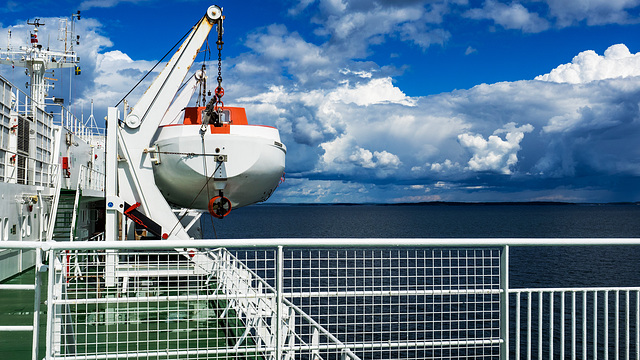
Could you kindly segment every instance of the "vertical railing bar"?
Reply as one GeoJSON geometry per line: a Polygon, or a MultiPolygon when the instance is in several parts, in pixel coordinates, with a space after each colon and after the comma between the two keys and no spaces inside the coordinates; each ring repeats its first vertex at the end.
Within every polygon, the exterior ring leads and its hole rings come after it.
{"type": "Polygon", "coordinates": [[[636,322],[636,328],[635,326],[636,334],[636,346],[635,350],[636,356],[636,360],[640,360],[640,291],[636,291],[636,316],[635,314],[636,322]]]}
{"type": "Polygon", "coordinates": [[[549,321],[549,350],[550,358],[552,358],[554,353],[554,304],[555,292],[551,291],[553,292],[550,292],[550,297],[549,302],[550,300],[549,321]]]}
{"type": "Polygon", "coordinates": [[[42,260],[42,253],[41,249],[35,249],[36,262],[34,280],[35,284],[34,297],[34,309],[32,341],[32,360],[38,360],[39,327],[40,323],[39,319],[40,315],[40,310],[41,288],[42,284],[40,270],[41,272],[42,260]]]}
{"type": "Polygon", "coordinates": [[[283,247],[278,245],[277,251],[276,288],[276,298],[277,296],[276,313],[276,359],[278,360],[282,359],[282,338],[281,334],[282,324],[282,304],[283,282],[283,269],[284,265],[283,252],[283,247]]]}
{"type": "Polygon", "coordinates": [[[522,293],[518,292],[517,294],[516,292],[516,332],[515,336],[516,340],[516,359],[521,359],[521,350],[520,352],[521,344],[521,299],[522,293]]]}
{"type": "Polygon", "coordinates": [[[614,357],[618,358],[620,355],[620,347],[619,349],[620,343],[619,339],[620,333],[620,328],[619,324],[620,318],[619,319],[620,305],[620,295],[619,290],[616,290],[615,293],[616,298],[615,301],[615,353],[614,357]]]}
{"type": "Polygon", "coordinates": [[[55,253],[52,248],[49,252],[48,276],[47,293],[47,317],[45,347],[45,359],[49,359],[52,354],[53,350],[53,334],[54,302],[52,297],[54,293],[53,289],[55,280],[55,253]]]}
{"type": "Polygon", "coordinates": [[[542,326],[543,314],[542,316],[543,310],[543,294],[542,290],[539,294],[538,318],[538,360],[542,360],[542,326]]]}
{"type": "Polygon", "coordinates": [[[509,351],[510,345],[509,341],[510,325],[509,313],[510,309],[509,300],[509,246],[505,245],[502,250],[501,258],[500,280],[502,290],[501,299],[501,312],[500,316],[501,318],[500,327],[502,334],[503,342],[501,346],[501,360],[509,360],[509,351]]]}
{"type": "Polygon", "coordinates": [[[566,328],[565,303],[565,291],[562,291],[561,294],[561,354],[560,358],[565,360],[565,343],[566,333],[565,326],[566,328]]]}
{"type": "Polygon", "coordinates": [[[593,294],[593,299],[594,297],[593,304],[593,360],[597,360],[598,356],[598,329],[597,331],[598,325],[598,291],[594,291],[593,294]]]}
{"type": "Polygon", "coordinates": [[[625,359],[629,360],[630,356],[630,348],[629,350],[630,344],[630,308],[629,304],[630,298],[629,290],[625,290],[625,314],[626,318],[625,325],[626,325],[625,332],[625,359]]]}
{"type": "Polygon", "coordinates": [[[605,296],[604,303],[605,301],[604,318],[604,323],[605,327],[604,334],[605,338],[604,345],[605,354],[604,355],[604,359],[608,360],[609,356],[608,357],[609,351],[609,317],[608,319],[609,311],[609,291],[605,289],[605,296]]]}
{"type": "Polygon", "coordinates": [[[532,303],[532,292],[527,292],[527,360],[531,360],[532,340],[531,341],[532,325],[531,313],[532,303]]]}
{"type": "Polygon", "coordinates": [[[574,360],[576,359],[576,335],[577,337],[576,330],[576,292],[572,290],[571,295],[572,306],[571,315],[571,351],[572,353],[571,358],[574,360]]]}
{"type": "Polygon", "coordinates": [[[587,292],[583,291],[583,299],[582,311],[583,309],[582,318],[582,325],[583,329],[582,334],[582,344],[583,342],[582,351],[582,358],[585,359],[587,358],[587,345],[588,341],[587,336],[587,292]]]}

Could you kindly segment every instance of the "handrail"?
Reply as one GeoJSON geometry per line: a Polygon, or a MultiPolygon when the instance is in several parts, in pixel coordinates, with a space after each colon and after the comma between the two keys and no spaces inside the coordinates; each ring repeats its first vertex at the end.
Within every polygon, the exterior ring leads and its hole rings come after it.
{"type": "Polygon", "coordinates": [[[496,247],[511,246],[515,247],[550,246],[599,246],[640,245],[640,238],[549,238],[545,239],[535,238],[392,238],[287,238],[257,239],[212,239],[168,240],[125,241],[106,240],[100,243],[88,242],[76,242],[72,244],[48,243],[25,241],[14,244],[7,242],[0,243],[0,248],[16,248],[52,250],[129,249],[169,249],[193,247],[199,248],[236,247],[242,247],[261,248],[282,246],[289,247],[343,248],[348,247],[390,247],[397,248],[418,246],[423,247],[496,247]]]}
{"type": "Polygon", "coordinates": [[[78,189],[87,190],[87,189],[99,191],[104,191],[105,183],[106,178],[104,173],[96,170],[85,165],[81,165],[80,172],[78,178],[78,189]]]}
{"type": "Polygon", "coordinates": [[[54,230],[56,221],[58,207],[60,198],[61,190],[61,186],[60,165],[54,164],[51,174],[53,180],[54,192],[54,196],[52,204],[47,232],[46,241],[50,243],[53,239],[54,230]]]}

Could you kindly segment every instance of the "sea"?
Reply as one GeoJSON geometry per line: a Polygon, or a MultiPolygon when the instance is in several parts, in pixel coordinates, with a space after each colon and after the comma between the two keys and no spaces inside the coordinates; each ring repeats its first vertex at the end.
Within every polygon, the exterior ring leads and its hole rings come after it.
{"type": "MultiPolygon", "coordinates": [[[[640,205],[635,203],[613,204],[523,203],[485,203],[481,204],[457,203],[426,203],[421,204],[377,205],[373,204],[297,205],[262,204],[236,209],[223,219],[215,219],[208,215],[202,217],[203,237],[212,239],[291,238],[551,238],[640,238],[640,205]]],[[[602,286],[640,286],[640,274],[637,270],[640,259],[640,247],[626,246],[555,246],[551,247],[510,247],[510,287],[579,287],[602,286]]]]}

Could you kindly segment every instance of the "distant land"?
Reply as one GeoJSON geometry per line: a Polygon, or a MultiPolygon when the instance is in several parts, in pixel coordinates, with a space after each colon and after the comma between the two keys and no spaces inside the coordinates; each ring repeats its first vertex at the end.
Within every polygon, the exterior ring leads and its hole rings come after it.
{"type": "Polygon", "coordinates": [[[640,202],[620,202],[598,203],[565,202],[543,201],[515,202],[458,202],[436,201],[432,201],[430,202],[414,202],[392,203],[259,203],[255,205],[268,206],[491,206],[520,205],[555,206],[559,205],[574,206],[617,206],[640,205],[640,202]]]}

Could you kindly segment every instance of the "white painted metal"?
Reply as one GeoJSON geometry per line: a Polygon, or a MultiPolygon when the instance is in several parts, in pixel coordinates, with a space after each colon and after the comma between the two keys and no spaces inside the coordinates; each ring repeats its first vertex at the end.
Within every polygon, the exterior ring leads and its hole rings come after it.
{"type": "MultiPolygon", "coordinates": [[[[116,131],[108,136],[117,136],[119,152],[108,154],[114,157],[120,155],[123,160],[120,164],[121,170],[118,175],[119,187],[119,196],[130,204],[141,203],[141,210],[150,218],[162,226],[163,231],[167,231],[167,238],[187,239],[191,238],[182,226],[175,226],[179,221],[155,184],[150,157],[144,150],[149,147],[159,125],[198,53],[201,46],[212,28],[214,21],[205,15],[194,28],[187,38],[149,88],[138,101],[130,114],[126,114],[124,127],[115,127],[116,131]]],[[[116,110],[109,109],[108,123],[115,123],[119,121],[116,110]]]]}
{"type": "MultiPolygon", "coordinates": [[[[151,284],[143,285],[144,279],[165,278],[172,273],[157,267],[144,269],[145,263],[130,264],[120,263],[117,291],[126,296],[96,297],[85,293],[87,299],[69,297],[51,289],[48,302],[51,315],[78,304],[118,308],[134,303],[225,301],[228,305],[224,314],[231,314],[231,309],[245,320],[236,337],[244,342],[254,333],[255,345],[235,346],[214,349],[166,350],[173,356],[228,354],[251,354],[251,349],[273,354],[277,351],[277,339],[281,339],[282,358],[332,353],[352,360],[366,354],[385,354],[389,357],[404,357],[397,352],[412,348],[474,348],[502,348],[510,339],[503,336],[509,329],[500,329],[500,337],[485,339],[440,339],[424,340],[400,338],[389,341],[348,341],[350,334],[380,334],[373,330],[362,332],[367,316],[353,320],[340,312],[343,308],[368,306],[364,299],[438,297],[467,295],[496,297],[503,303],[495,310],[504,314],[504,285],[479,281],[476,289],[450,288],[441,286],[456,272],[475,262],[455,263],[449,255],[470,251],[458,247],[467,241],[459,238],[451,241],[445,256],[432,263],[421,263],[421,251],[413,248],[433,248],[433,244],[443,240],[422,239],[409,241],[384,239],[391,247],[381,247],[382,239],[341,239],[340,246],[333,244],[333,239],[313,239],[315,251],[299,245],[299,239],[234,240],[236,246],[250,246],[249,242],[258,242],[248,250],[235,250],[235,256],[223,249],[205,252],[212,260],[211,281],[219,281],[216,291],[202,294],[188,293],[167,296],[150,292],[157,288],[151,284]],[[432,271],[443,275],[430,283],[440,285],[435,288],[369,288],[359,285],[359,281],[381,281],[388,284],[396,278],[417,286],[416,275],[432,271]],[[325,327],[322,322],[332,317],[318,311],[321,307],[312,302],[322,300],[337,320],[328,320],[325,327]],[[394,261],[389,252],[403,254],[396,265],[383,266],[383,261],[394,261]],[[279,322],[274,315],[280,305],[282,313],[279,322]],[[282,257],[277,259],[276,246],[282,246],[282,257]],[[276,330],[284,332],[284,338],[273,336],[276,330]],[[131,286],[125,287],[122,281],[125,277],[131,286]]],[[[527,348],[526,357],[541,356],[542,346],[564,358],[565,340],[570,344],[572,358],[609,358],[608,347],[610,339],[620,358],[637,358],[640,311],[640,288],[599,287],[591,288],[508,289],[516,315],[516,326],[513,340],[516,345],[515,357],[520,358],[521,344],[527,348]],[[594,332],[585,330],[586,318],[593,319],[594,332]],[[520,313],[529,313],[525,326],[521,329],[520,313]],[[560,306],[559,318],[552,316],[557,302],[560,306]],[[553,336],[559,320],[560,324],[559,340],[553,336]],[[609,330],[609,320],[617,325],[609,330]],[[549,308],[549,316],[540,315],[549,308]],[[585,345],[593,342],[593,351],[585,345]],[[521,296],[526,296],[526,302],[520,302],[521,296]],[[614,305],[612,312],[609,308],[610,300],[614,305]],[[572,324],[565,330],[565,322],[572,324]],[[564,303],[570,296],[571,304],[564,303]],[[604,310],[599,308],[604,301],[604,310]]],[[[162,247],[169,249],[179,244],[200,249],[227,242],[212,240],[195,241],[103,242],[98,244],[60,243],[22,243],[25,248],[35,247],[51,249],[52,258],[66,250],[99,249],[99,247],[136,249],[162,247]]],[[[183,279],[173,283],[188,291],[190,282],[207,275],[192,262],[182,261],[174,275],[183,279]]],[[[474,271],[489,271],[485,264],[494,264],[503,272],[508,261],[489,256],[486,250],[471,250],[483,252],[476,257],[483,264],[474,271]]],[[[442,301],[442,307],[469,304],[485,309],[488,304],[480,298],[463,303],[449,298],[442,301]]],[[[92,251],[79,251],[80,266],[87,266],[97,260],[92,251]]],[[[64,266],[57,266],[57,280],[50,274],[51,282],[66,283],[64,266]]],[[[63,351],[64,347],[54,346],[63,339],[54,332],[48,338],[53,350],[63,351]]],[[[385,311],[371,315],[403,316],[407,310],[389,313],[385,311]]],[[[626,244],[640,245],[640,239],[627,239],[626,244]]],[[[487,246],[482,240],[473,239],[476,246],[487,246]]],[[[70,283],[83,280],[67,274],[70,283]]],[[[100,358],[108,355],[84,355],[82,358],[100,358]]],[[[100,273],[83,272],[87,279],[100,273]]],[[[390,306],[396,302],[370,303],[390,306]]],[[[113,358],[129,356],[121,353],[113,354],[113,358]]],[[[139,355],[160,354],[151,350],[139,355]]],[[[540,243],[544,241],[527,239],[528,243],[540,243]]],[[[511,358],[503,350],[500,358],[511,358]]],[[[118,323],[115,311],[110,318],[118,323]]],[[[162,262],[163,266],[170,266],[171,262],[162,262]]],[[[395,319],[394,324],[406,323],[395,319]]],[[[447,314],[435,310],[433,314],[447,314]]]]}
{"type": "Polygon", "coordinates": [[[281,142],[278,130],[272,127],[248,125],[230,125],[230,134],[222,134],[200,133],[200,125],[161,126],[158,133],[158,138],[153,146],[158,151],[155,155],[157,160],[153,167],[156,184],[167,200],[180,206],[198,209],[207,210],[209,199],[218,195],[218,190],[223,188],[225,197],[229,198],[234,208],[248,205],[265,200],[272,194],[281,180],[285,165],[286,148],[281,142]],[[219,162],[216,155],[228,156],[228,161],[219,162]],[[221,168],[225,171],[214,171],[221,168]]]}

